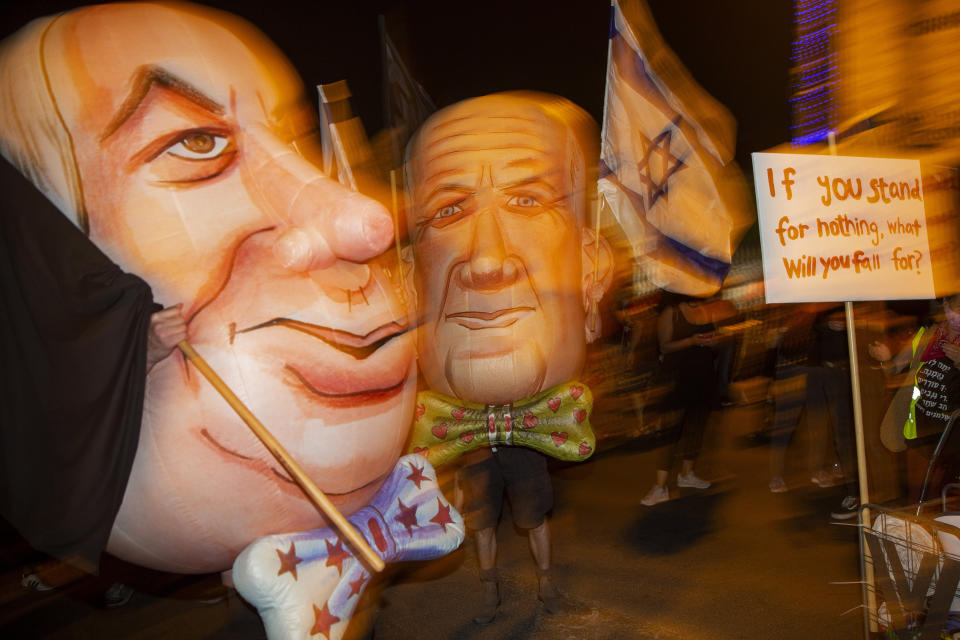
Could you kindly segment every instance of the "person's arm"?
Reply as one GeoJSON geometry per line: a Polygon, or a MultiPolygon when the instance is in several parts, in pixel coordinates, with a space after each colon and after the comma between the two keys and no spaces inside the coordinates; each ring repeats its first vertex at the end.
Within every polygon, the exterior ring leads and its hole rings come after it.
{"type": "Polygon", "coordinates": [[[894,375],[903,371],[910,363],[913,357],[912,344],[908,343],[901,351],[894,356],[892,356],[889,348],[884,342],[876,341],[869,345],[868,350],[869,354],[875,359],[879,361],[881,369],[885,375],[894,375]]]}

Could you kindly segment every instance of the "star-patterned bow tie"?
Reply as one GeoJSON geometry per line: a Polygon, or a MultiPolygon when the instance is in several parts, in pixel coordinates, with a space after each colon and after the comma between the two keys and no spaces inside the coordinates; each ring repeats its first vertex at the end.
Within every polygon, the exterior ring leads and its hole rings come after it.
{"type": "MultiPolygon", "coordinates": [[[[258,610],[270,640],[288,640],[318,637],[336,640],[343,636],[362,592],[371,575],[332,529],[325,528],[305,532],[267,536],[252,543],[237,558],[233,566],[233,579],[237,591],[258,610]]],[[[462,517],[444,498],[438,487],[435,470],[421,455],[403,456],[370,504],[347,518],[386,562],[436,559],[456,549],[463,542],[465,529],[462,517]]]]}
{"type": "Polygon", "coordinates": [[[592,394],[585,384],[575,382],[556,386],[520,402],[501,406],[472,404],[431,391],[419,392],[416,409],[411,450],[426,457],[437,467],[467,452],[482,446],[523,445],[564,461],[581,461],[590,456],[595,448],[595,439],[589,420],[592,409],[592,394]]]}

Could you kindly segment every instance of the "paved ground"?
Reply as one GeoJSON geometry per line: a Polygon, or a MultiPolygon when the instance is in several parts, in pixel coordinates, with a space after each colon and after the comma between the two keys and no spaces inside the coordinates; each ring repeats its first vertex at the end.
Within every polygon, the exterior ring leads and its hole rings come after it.
{"type": "MultiPolygon", "coordinates": [[[[477,582],[476,564],[471,543],[442,561],[396,567],[386,583],[368,593],[366,612],[377,610],[372,635],[377,640],[415,638],[484,639],[531,638],[649,639],[712,638],[848,639],[861,637],[860,589],[849,583],[858,579],[856,529],[830,524],[829,513],[842,498],[842,489],[819,489],[808,483],[809,476],[794,462],[790,493],[775,495],[767,491],[768,447],[748,445],[748,436],[764,418],[762,404],[714,412],[699,473],[717,481],[707,492],[673,489],[674,500],[649,509],[639,503],[652,482],[657,452],[635,442],[600,452],[586,464],[554,468],[556,507],[552,521],[557,582],[576,607],[570,615],[548,616],[536,600],[534,571],[524,536],[505,518],[499,531],[503,605],[495,622],[482,628],[471,622],[477,582]]],[[[215,604],[202,604],[216,584],[216,576],[186,577],[122,568],[110,570],[137,586],[138,592],[127,606],[107,611],[99,602],[109,577],[82,580],[48,595],[24,591],[19,587],[20,569],[28,553],[15,539],[2,548],[0,586],[0,638],[263,638],[260,620],[235,596],[215,604]]]]}
{"type": "Polygon", "coordinates": [[[556,572],[559,583],[578,609],[574,615],[554,617],[543,613],[535,597],[535,578],[525,539],[507,521],[500,524],[500,566],[505,586],[501,611],[494,623],[484,628],[472,624],[470,598],[476,587],[476,565],[471,544],[460,553],[465,557],[447,560],[445,571],[412,575],[384,591],[375,637],[409,638],[414,628],[434,629],[430,637],[463,639],[524,638],[669,639],[690,638],[858,638],[862,630],[859,611],[843,614],[859,604],[860,587],[830,583],[856,580],[859,573],[855,528],[832,525],[828,515],[843,496],[839,489],[816,489],[797,471],[798,488],[786,494],[772,495],[767,488],[768,448],[741,446],[759,419],[760,406],[714,413],[710,448],[698,471],[719,481],[709,491],[673,490],[674,500],[648,509],[639,503],[652,482],[658,453],[621,446],[585,464],[563,468],[555,473],[556,508],[553,523],[556,572]]]}

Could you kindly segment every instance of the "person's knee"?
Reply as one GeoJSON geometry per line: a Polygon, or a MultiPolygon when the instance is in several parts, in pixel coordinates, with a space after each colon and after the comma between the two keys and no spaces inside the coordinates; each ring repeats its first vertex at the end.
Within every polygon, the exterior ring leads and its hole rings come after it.
{"type": "Polygon", "coordinates": [[[538,537],[549,536],[549,531],[548,522],[545,515],[540,523],[540,524],[533,527],[529,528],[528,532],[530,536],[538,537]]]}
{"type": "Polygon", "coordinates": [[[495,543],[496,539],[496,531],[494,527],[487,527],[476,531],[475,535],[479,544],[483,544],[487,545],[495,543]]]}

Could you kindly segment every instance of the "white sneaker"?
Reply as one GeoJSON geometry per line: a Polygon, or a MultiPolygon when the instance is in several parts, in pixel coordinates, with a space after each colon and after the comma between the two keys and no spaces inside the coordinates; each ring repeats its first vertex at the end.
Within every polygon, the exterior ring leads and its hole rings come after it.
{"type": "Polygon", "coordinates": [[[677,483],[678,487],[683,487],[699,489],[706,489],[710,487],[711,483],[696,476],[694,472],[692,471],[686,475],[682,474],[678,474],[677,479],[677,483]]]}
{"type": "Polygon", "coordinates": [[[54,588],[45,582],[35,573],[29,570],[22,575],[21,584],[23,588],[39,592],[45,592],[52,591],[54,588]]]}
{"type": "Polygon", "coordinates": [[[821,468],[820,470],[816,471],[811,478],[812,483],[822,488],[826,488],[834,486],[836,483],[834,476],[821,468]]]}
{"type": "Polygon", "coordinates": [[[648,492],[645,497],[641,500],[641,504],[645,506],[652,506],[669,500],[669,492],[667,488],[655,484],[648,492]]]}
{"type": "Polygon", "coordinates": [[[788,491],[788,488],[783,478],[778,476],[772,478],[769,482],[769,488],[772,493],[784,493],[788,491]]]}

